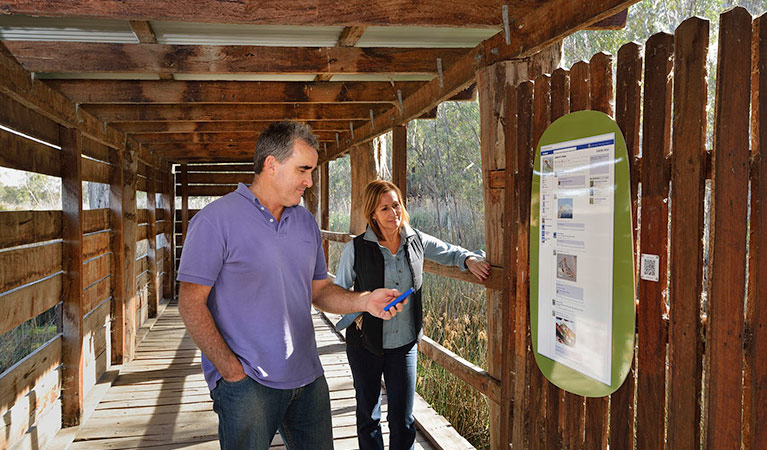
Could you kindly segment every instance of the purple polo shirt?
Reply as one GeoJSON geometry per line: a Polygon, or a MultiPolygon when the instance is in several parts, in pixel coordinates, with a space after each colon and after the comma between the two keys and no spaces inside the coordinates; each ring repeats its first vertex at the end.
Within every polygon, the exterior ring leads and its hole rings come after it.
{"type": "MultiPolygon", "coordinates": [[[[196,214],[190,222],[177,276],[177,280],[212,287],[207,305],[223,338],[241,362],[246,374],[265,386],[281,389],[291,389],[308,385],[324,373],[317,350],[311,313],[311,281],[328,278],[319,229],[312,215],[301,206],[285,208],[279,223],[245,185],[240,183],[237,190],[211,203],[196,214]]],[[[207,384],[212,391],[221,375],[203,353],[202,366],[207,384]]]]}

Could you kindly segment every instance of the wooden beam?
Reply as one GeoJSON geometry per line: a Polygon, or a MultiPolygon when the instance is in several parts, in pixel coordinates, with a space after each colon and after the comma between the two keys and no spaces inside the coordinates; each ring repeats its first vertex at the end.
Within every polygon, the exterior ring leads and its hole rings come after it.
{"type": "MultiPolygon", "coordinates": [[[[268,25],[351,26],[373,25],[432,26],[455,27],[498,28],[502,27],[501,5],[506,3],[500,0],[485,0],[480,2],[467,0],[448,2],[441,0],[422,0],[415,9],[410,0],[389,0],[371,3],[365,0],[346,0],[342,2],[327,0],[317,0],[309,4],[301,0],[270,0],[255,2],[221,2],[217,0],[198,0],[191,9],[188,3],[180,1],[153,2],[149,1],[109,4],[94,0],[71,0],[64,2],[53,0],[12,0],[4,3],[1,13],[54,17],[77,17],[125,20],[146,20],[268,25]]],[[[511,17],[515,20],[535,6],[536,1],[527,0],[518,2],[510,9],[511,17]]]]}
{"type": "Polygon", "coordinates": [[[136,293],[136,282],[134,276],[136,257],[136,246],[138,230],[137,221],[137,210],[136,195],[138,178],[137,174],[138,164],[138,144],[129,139],[122,155],[123,185],[122,189],[123,235],[123,265],[121,269],[123,278],[124,300],[122,307],[124,311],[123,321],[123,361],[128,362],[132,360],[135,352],[137,328],[136,317],[138,299],[136,293]]]}
{"type": "Polygon", "coordinates": [[[416,91],[425,82],[309,82],[203,81],[139,81],[117,80],[59,80],[51,79],[44,82],[76,103],[268,103],[272,102],[309,103],[359,102],[370,103],[394,103],[398,101],[397,93],[398,89],[404,98],[416,91]]]}
{"type": "Polygon", "coordinates": [[[181,221],[182,229],[181,243],[182,247],[187,233],[189,218],[190,220],[188,201],[189,196],[188,169],[186,164],[182,164],[180,169],[179,184],[181,184],[181,202],[182,200],[181,221]]]}
{"type": "Polygon", "coordinates": [[[138,121],[238,121],[319,120],[369,120],[371,110],[376,114],[383,112],[386,107],[379,104],[300,104],[296,105],[276,104],[250,105],[246,104],[224,105],[82,105],[90,112],[107,122],[138,121]]]}
{"type": "Polygon", "coordinates": [[[61,94],[35,79],[8,53],[4,45],[0,42],[0,92],[6,95],[15,101],[57,123],[69,127],[77,127],[84,135],[113,148],[119,147],[124,142],[124,136],[114,129],[107,126],[90,114],[80,109],[61,94]]]}
{"type": "MultiPolygon", "coordinates": [[[[321,213],[320,230],[329,230],[329,163],[320,164],[320,174],[321,196],[320,206],[321,208],[321,213]]],[[[327,265],[329,257],[329,243],[327,240],[323,240],[323,247],[326,265],[327,265]]]]}
{"type": "MultiPolygon", "coordinates": [[[[341,47],[354,47],[363,34],[366,28],[365,26],[350,26],[344,28],[337,42],[336,46],[341,47]]],[[[325,74],[321,74],[316,77],[316,81],[330,81],[333,75],[325,74]]]]}
{"type": "Polygon", "coordinates": [[[402,197],[400,201],[403,205],[407,205],[407,124],[395,126],[393,129],[392,140],[392,182],[399,188],[402,193],[402,197]]]}
{"type": "Polygon", "coordinates": [[[627,22],[628,13],[629,9],[627,7],[625,10],[618,13],[612,16],[599,21],[585,28],[585,29],[590,30],[619,30],[625,27],[627,22]]]}
{"type": "MultiPolygon", "coordinates": [[[[194,132],[203,133],[265,131],[273,120],[265,121],[227,121],[205,122],[183,122],[177,121],[155,122],[114,122],[110,124],[128,134],[155,133],[190,133],[194,132]]],[[[340,136],[349,132],[349,121],[327,120],[329,121],[305,121],[313,131],[329,131],[338,132],[340,136]]],[[[355,119],[354,123],[359,124],[363,122],[355,119]]]]}
{"type": "MultiPolygon", "coordinates": [[[[177,143],[186,144],[228,143],[251,143],[255,144],[261,132],[252,132],[208,133],[151,133],[136,135],[135,139],[143,144],[177,143]]],[[[315,131],[314,134],[319,141],[326,142],[335,142],[335,133],[326,131],[315,131]]],[[[346,138],[349,133],[343,133],[340,137],[346,138]]]]}
{"type": "Polygon", "coordinates": [[[371,73],[412,74],[432,74],[437,72],[436,58],[441,58],[445,68],[465,53],[467,49],[443,48],[410,48],[306,47],[181,45],[96,43],[76,42],[4,41],[6,46],[26,70],[31,72],[152,73],[172,72],[177,73],[213,73],[348,74],[371,73]]]}
{"type": "Polygon", "coordinates": [[[329,161],[355,145],[372,139],[390,130],[392,126],[403,123],[416,118],[436,105],[464,89],[473,81],[477,70],[497,61],[529,57],[558,42],[568,35],[589,25],[621,11],[638,0],[612,0],[574,5],[570,0],[553,0],[539,4],[539,8],[514,20],[515,28],[520,31],[510,37],[511,45],[506,45],[503,32],[488,39],[467,53],[444,71],[442,79],[436,78],[425,85],[414,94],[403,100],[403,108],[395,107],[382,114],[375,117],[375,128],[372,123],[364,125],[355,131],[355,138],[349,145],[330,149],[326,157],[329,161]],[[545,28],[539,24],[548,24],[545,28]]]}
{"type": "Polygon", "coordinates": [[[501,400],[501,389],[499,380],[493,377],[486,371],[480,367],[462,358],[434,341],[425,335],[418,344],[418,350],[431,360],[444,368],[449,372],[476,389],[494,403],[498,404],[501,400]]]}
{"type": "Polygon", "coordinates": [[[82,168],[81,146],[82,138],[78,130],[61,127],[60,139],[61,145],[62,189],[62,232],[63,238],[62,267],[64,274],[62,289],[62,317],[63,339],[62,357],[63,361],[62,380],[62,423],[66,426],[79,425],[82,413],[84,396],[83,387],[83,300],[82,296],[83,286],[83,261],[82,250],[83,230],[82,213],[83,209],[81,168],[82,168]]]}
{"type": "Polygon", "coordinates": [[[129,22],[131,28],[139,42],[142,43],[156,44],[157,42],[156,36],[153,30],[149,21],[142,21],[132,20],[129,22]]]}
{"type": "Polygon", "coordinates": [[[157,281],[158,270],[157,261],[156,236],[157,235],[156,216],[156,183],[156,179],[155,168],[149,166],[147,176],[147,202],[148,216],[147,257],[149,274],[148,295],[148,317],[153,318],[157,316],[161,293],[157,281]]]}

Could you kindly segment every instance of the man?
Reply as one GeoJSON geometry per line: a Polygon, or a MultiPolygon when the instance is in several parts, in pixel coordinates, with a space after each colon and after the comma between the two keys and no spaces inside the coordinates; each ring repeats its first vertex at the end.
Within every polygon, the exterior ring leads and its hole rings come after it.
{"type": "Polygon", "coordinates": [[[317,352],[310,305],[335,313],[366,311],[385,320],[393,317],[402,306],[383,312],[383,307],[399,294],[396,290],[383,289],[363,293],[351,292],[334,285],[328,278],[319,230],[311,214],[298,205],[305,189],[312,186],[311,174],[318,162],[317,142],[307,125],[289,122],[274,123],[259,136],[254,156],[255,179],[249,187],[241,183],[235,191],[213,202],[196,214],[190,223],[178,272],[180,284],[179,310],[189,333],[203,353],[202,366],[219,421],[219,439],[222,449],[268,449],[278,428],[288,449],[333,449],[328,388],[317,352]]]}

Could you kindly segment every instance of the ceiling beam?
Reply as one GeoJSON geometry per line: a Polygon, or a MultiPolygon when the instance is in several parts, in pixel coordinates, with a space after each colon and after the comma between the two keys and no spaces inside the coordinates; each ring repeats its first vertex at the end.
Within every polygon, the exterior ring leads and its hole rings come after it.
{"type": "MultiPolygon", "coordinates": [[[[366,28],[365,26],[349,26],[344,28],[340,36],[336,45],[338,47],[354,47],[362,36],[366,28]]],[[[318,74],[315,80],[318,81],[330,81],[333,75],[331,74],[318,74]]]]}
{"type": "MultiPolygon", "coordinates": [[[[171,121],[163,122],[113,122],[109,125],[127,134],[158,133],[205,133],[262,131],[267,129],[273,120],[264,121],[246,121],[188,122],[171,121]]],[[[330,121],[306,121],[314,131],[328,131],[337,132],[342,134],[349,131],[349,121],[330,121]]],[[[360,125],[363,121],[355,121],[356,126],[360,125]]]]}
{"type": "Polygon", "coordinates": [[[247,104],[223,105],[207,105],[203,104],[187,105],[163,105],[149,104],[147,105],[81,105],[81,108],[107,122],[136,121],[188,121],[201,122],[232,121],[325,120],[369,120],[371,109],[374,115],[386,111],[386,106],[379,104],[274,104],[252,105],[247,104]]]}
{"type": "Polygon", "coordinates": [[[35,72],[67,73],[72,72],[107,73],[162,73],[249,74],[258,73],[281,74],[432,74],[437,72],[437,58],[441,58],[443,67],[448,67],[469,49],[442,48],[430,49],[414,48],[302,47],[182,45],[99,43],[75,42],[4,41],[7,47],[27,71],[35,72]]]}
{"type": "Polygon", "coordinates": [[[112,80],[58,80],[50,79],[43,82],[62,93],[76,103],[261,103],[339,103],[346,102],[383,103],[398,103],[397,90],[405,98],[422,86],[426,82],[274,82],[228,81],[134,81],[112,80]]]}
{"type": "MultiPolygon", "coordinates": [[[[130,26],[140,43],[151,44],[157,44],[158,42],[153,29],[149,21],[142,21],[130,20],[130,26]]],[[[173,80],[173,75],[169,72],[163,72],[158,74],[161,80],[173,80]]]]}
{"type": "Polygon", "coordinates": [[[483,42],[444,71],[442,79],[434,79],[403,101],[403,108],[394,107],[383,113],[375,116],[375,120],[357,128],[349,145],[333,146],[326,153],[321,155],[321,162],[333,159],[341,155],[354,146],[368,141],[389,131],[393,126],[407,122],[418,117],[443,101],[455,95],[469,85],[475,78],[476,70],[499,61],[529,57],[558,42],[568,35],[628,8],[639,0],[605,0],[590,2],[572,2],[572,0],[550,0],[539,4],[539,8],[515,22],[509,45],[506,45],[504,33],[499,33],[483,42]]]}
{"type": "Polygon", "coordinates": [[[341,26],[396,25],[500,28],[502,24],[501,6],[510,3],[510,11],[539,1],[467,0],[420,0],[415,6],[411,0],[386,0],[372,2],[368,0],[274,0],[244,1],[196,0],[191,6],[188,1],[174,0],[159,1],[151,0],[141,0],[114,2],[105,2],[101,0],[12,0],[4,2],[0,9],[0,13],[55,17],[77,17],[128,20],[144,20],[275,25],[341,26]]]}
{"type": "MultiPolygon", "coordinates": [[[[185,143],[192,144],[215,143],[241,143],[245,142],[252,143],[256,143],[261,132],[255,131],[247,132],[213,133],[151,133],[135,135],[136,141],[146,144],[169,143],[185,143]]],[[[321,141],[326,142],[335,142],[335,132],[329,131],[321,131],[313,130],[313,134],[321,141]]],[[[339,133],[339,138],[347,139],[348,132],[339,133]]]]}

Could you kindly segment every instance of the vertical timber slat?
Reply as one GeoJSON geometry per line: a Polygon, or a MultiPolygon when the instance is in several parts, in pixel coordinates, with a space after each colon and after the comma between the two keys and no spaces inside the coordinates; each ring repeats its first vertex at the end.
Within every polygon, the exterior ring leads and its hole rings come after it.
{"type": "Polygon", "coordinates": [[[159,274],[156,262],[156,183],[156,170],[152,164],[147,164],[147,200],[148,216],[147,255],[149,275],[148,292],[148,317],[156,317],[158,309],[159,301],[158,297],[160,293],[157,280],[159,274]]]}
{"type": "Polygon", "coordinates": [[[356,235],[364,232],[367,224],[363,211],[363,201],[365,188],[369,182],[380,178],[376,166],[376,145],[372,142],[363,143],[353,148],[350,153],[351,179],[351,204],[350,233],[356,235]]]}
{"type": "MultiPolygon", "coordinates": [[[[329,168],[330,162],[326,162],[321,165],[320,183],[321,185],[321,221],[320,228],[323,230],[329,230],[329,168]]],[[[326,263],[327,266],[328,260],[329,240],[323,240],[323,247],[326,263]]]]}
{"type": "Polygon", "coordinates": [[[163,165],[165,170],[163,174],[164,184],[164,191],[163,191],[165,215],[165,226],[164,233],[167,247],[167,251],[164,263],[165,278],[164,276],[163,298],[174,299],[173,289],[175,277],[174,272],[175,263],[174,242],[174,233],[175,221],[174,214],[175,210],[173,206],[174,200],[174,193],[173,195],[174,186],[172,172],[172,165],[166,161],[163,165]]]}
{"type": "Polygon", "coordinates": [[[700,448],[700,405],[702,363],[702,344],[700,322],[700,300],[702,290],[704,211],[706,168],[706,109],[707,87],[705,76],[707,51],[709,39],[708,21],[692,17],[684,22],[676,29],[674,41],[673,153],[672,157],[670,258],[671,276],[669,281],[670,301],[668,341],[669,357],[668,449],[700,448]]]}
{"type": "Polygon", "coordinates": [[[123,272],[124,305],[123,346],[124,350],[123,361],[128,362],[133,359],[135,350],[137,327],[137,320],[136,316],[138,304],[135,273],[137,233],[137,216],[136,189],[138,178],[137,172],[138,166],[137,144],[129,139],[122,154],[123,160],[122,166],[123,172],[122,202],[123,222],[123,272]]]}
{"type": "Polygon", "coordinates": [[[124,149],[109,149],[110,165],[110,213],[111,229],[112,273],[113,281],[112,285],[111,324],[111,355],[113,364],[122,364],[124,359],[126,342],[125,341],[125,325],[126,315],[125,306],[126,302],[125,279],[126,275],[125,268],[125,253],[123,203],[124,172],[123,165],[123,155],[124,149]]]}
{"type": "MultiPolygon", "coordinates": [[[[637,199],[638,183],[637,170],[639,150],[640,111],[641,93],[642,62],[639,45],[635,43],[630,43],[622,46],[618,53],[616,80],[616,120],[624,136],[629,157],[629,161],[631,184],[633,238],[636,247],[637,239],[637,213],[638,203],[637,199]]],[[[609,443],[611,450],[628,450],[633,449],[635,432],[634,425],[634,399],[636,358],[633,363],[622,386],[611,396],[609,443]]],[[[637,263],[635,259],[634,265],[636,273],[637,263]]]]}
{"type": "MultiPolygon", "coordinates": [[[[571,449],[578,449],[583,448],[584,443],[585,423],[585,398],[568,392],[566,394],[565,415],[566,419],[565,424],[565,439],[567,447],[571,449]]],[[[589,64],[583,61],[580,61],[572,66],[570,72],[570,112],[588,110],[590,106],[590,94],[589,90],[590,78],[590,71],[589,64]]]]}
{"type": "MultiPolygon", "coordinates": [[[[531,426],[531,437],[529,444],[531,450],[537,450],[544,449],[549,442],[561,445],[561,434],[558,429],[557,424],[559,412],[559,389],[545,378],[537,366],[533,352],[529,350],[528,359],[530,367],[530,404],[529,411],[531,426]]],[[[535,153],[540,138],[550,123],[551,103],[551,80],[549,75],[541,75],[535,79],[533,100],[532,131],[531,147],[535,153]]],[[[528,319],[528,334],[531,327],[528,319]]],[[[532,351],[532,344],[530,341],[529,345],[532,351]]]]}
{"type": "Polygon", "coordinates": [[[743,329],[746,244],[749,149],[749,114],[751,66],[751,16],[744,8],[736,7],[720,16],[719,50],[716,83],[716,103],[714,129],[714,151],[712,157],[712,195],[709,250],[710,259],[708,313],[706,340],[706,449],[740,448],[741,443],[741,415],[742,399],[743,329]]]}
{"type": "MultiPolygon", "coordinates": [[[[554,427],[552,421],[556,420],[557,434],[548,432],[547,449],[552,450],[558,450],[564,448],[566,443],[565,432],[565,420],[567,409],[566,401],[569,394],[563,390],[559,389],[551,382],[548,392],[549,404],[555,401],[558,402],[559,407],[556,409],[551,409],[552,415],[547,417],[547,429],[550,430],[554,427]],[[556,417],[552,414],[558,410],[558,414],[556,417]]],[[[551,85],[551,122],[569,113],[570,109],[570,71],[560,68],[552,72],[551,85]]]]}
{"type": "Polygon", "coordinates": [[[61,126],[60,131],[61,154],[62,220],[63,249],[62,254],[62,268],[65,272],[62,289],[63,346],[62,351],[63,370],[62,383],[62,421],[64,426],[79,426],[83,405],[83,342],[83,269],[82,246],[83,235],[82,214],[82,137],[79,131],[61,126]]]}
{"type": "Polygon", "coordinates": [[[407,206],[407,124],[395,126],[392,131],[392,182],[399,188],[402,193],[403,197],[401,201],[403,205],[407,206]]]}
{"type": "Polygon", "coordinates": [[[180,176],[182,209],[181,226],[182,233],[181,242],[182,248],[187,233],[189,218],[189,195],[188,172],[187,164],[181,164],[181,172],[180,176]]]}
{"type": "MultiPolygon", "coordinates": [[[[499,266],[503,264],[503,252],[501,224],[504,200],[502,189],[490,188],[489,175],[491,171],[505,168],[499,165],[499,160],[505,159],[505,138],[503,124],[506,120],[506,91],[511,80],[508,80],[507,71],[512,71],[511,63],[498,63],[477,72],[477,84],[480,101],[480,115],[481,153],[485,215],[485,234],[487,261],[492,265],[499,266]]],[[[487,307],[486,311],[488,340],[487,355],[489,375],[501,380],[502,358],[501,340],[502,332],[502,309],[501,305],[503,293],[489,288],[486,292],[487,307]]],[[[491,401],[489,405],[490,415],[490,436],[491,450],[501,449],[501,406],[491,401]]]]}
{"type": "Polygon", "coordinates": [[[744,449],[756,450],[767,441],[767,407],[767,317],[767,156],[764,149],[767,144],[767,66],[767,13],[754,21],[754,77],[752,81],[752,138],[751,213],[749,263],[749,286],[746,317],[749,333],[747,341],[745,364],[746,380],[744,396],[744,449]]]}
{"type": "Polygon", "coordinates": [[[658,282],[639,279],[638,285],[639,307],[637,312],[638,324],[637,431],[637,448],[664,449],[666,337],[663,319],[665,310],[667,277],[668,181],[666,177],[666,158],[669,152],[670,138],[671,77],[673,46],[673,35],[660,33],[650,37],[646,44],[645,69],[642,166],[641,176],[642,188],[642,220],[640,234],[640,253],[659,256],[658,282]]]}
{"type": "MultiPolygon", "coordinates": [[[[592,110],[600,111],[614,118],[614,107],[612,76],[612,56],[605,53],[598,53],[591,58],[589,66],[590,70],[589,76],[590,80],[590,104],[592,110]]],[[[609,396],[586,399],[585,436],[585,449],[606,449],[609,414],[609,396]]]]}

